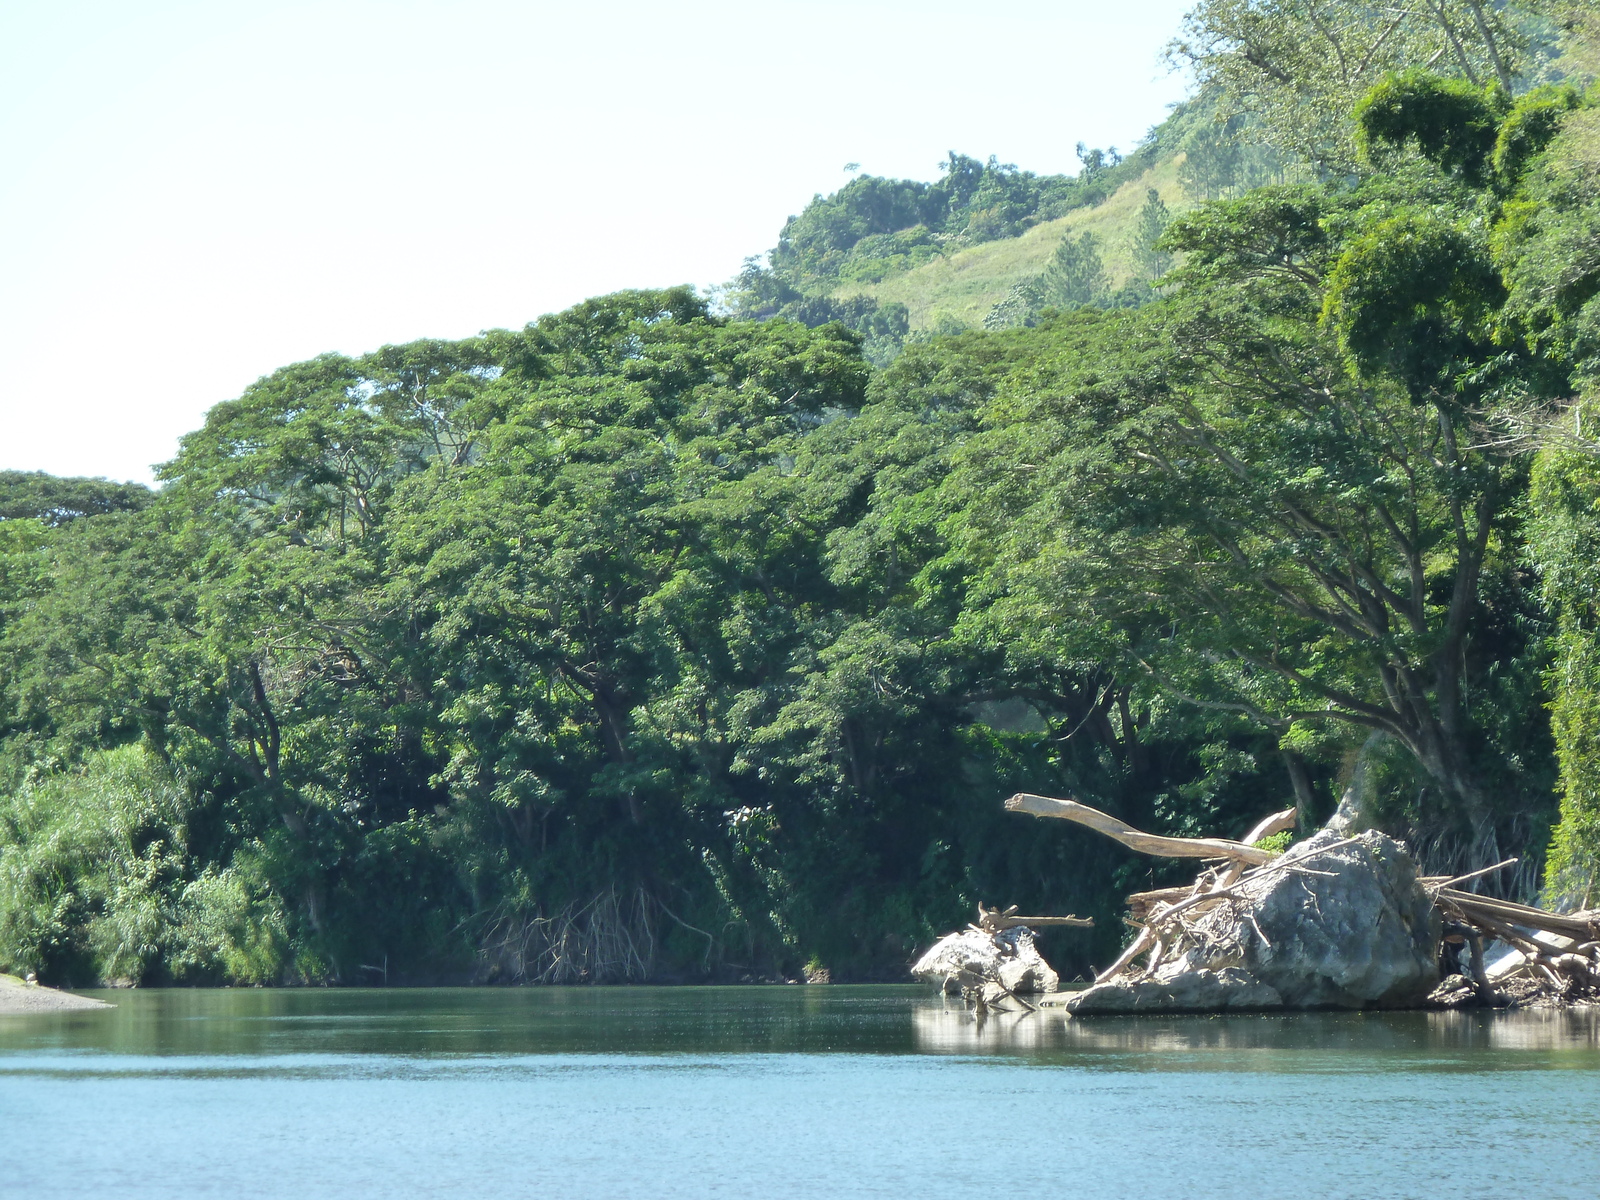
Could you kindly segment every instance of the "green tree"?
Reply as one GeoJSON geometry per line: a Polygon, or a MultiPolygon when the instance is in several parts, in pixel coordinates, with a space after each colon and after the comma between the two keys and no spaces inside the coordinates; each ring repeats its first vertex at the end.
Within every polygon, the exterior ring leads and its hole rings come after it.
{"type": "Polygon", "coordinates": [[[0,521],[36,519],[50,525],[60,525],[82,516],[137,510],[149,503],[152,494],[149,489],[137,484],[120,484],[101,479],[55,477],[41,472],[0,471],[0,521]]]}
{"type": "MultiPolygon", "coordinates": [[[[1525,164],[1496,236],[1496,256],[1509,286],[1508,318],[1551,362],[1569,367],[1577,399],[1564,414],[1540,427],[1541,442],[1529,497],[1530,557],[1539,570],[1546,600],[1557,622],[1556,659],[1551,671],[1552,723],[1561,765],[1561,818],[1551,846],[1547,891],[1553,898],[1583,907],[1591,907],[1600,882],[1600,645],[1593,602],[1600,449],[1594,443],[1593,396],[1600,379],[1600,141],[1600,108],[1573,109],[1569,97],[1529,96],[1540,124],[1552,117],[1547,103],[1554,98],[1558,111],[1554,130],[1537,132],[1545,147],[1526,157],[1520,148],[1501,158],[1525,164]]],[[[1514,145],[1525,136],[1512,115],[1501,146],[1514,145]]]]}
{"type": "Polygon", "coordinates": [[[1216,88],[1225,115],[1248,114],[1258,122],[1264,140],[1332,176],[1350,172],[1358,165],[1349,117],[1354,105],[1387,74],[1416,66],[1462,78],[1477,89],[1496,83],[1510,94],[1528,63],[1529,46],[1517,23],[1518,6],[1491,5],[1480,0],[1431,0],[1427,3],[1388,5],[1355,0],[1204,0],[1187,16],[1183,33],[1170,47],[1173,59],[1191,65],[1201,85],[1216,88]]]}
{"type": "Polygon", "coordinates": [[[1166,274],[1173,264],[1173,256],[1161,243],[1171,220],[1171,213],[1155,188],[1149,188],[1132,232],[1132,255],[1137,271],[1148,280],[1155,280],[1166,274]]]}
{"type": "Polygon", "coordinates": [[[1065,235],[1039,279],[1037,289],[1040,302],[1044,305],[1069,309],[1094,304],[1104,299],[1107,288],[1105,270],[1094,233],[1086,232],[1078,236],[1065,235]]]}
{"type": "Polygon", "coordinates": [[[1281,190],[1180,218],[1166,244],[1188,255],[1175,301],[1128,317],[1110,317],[1005,391],[990,415],[996,445],[973,462],[992,474],[970,487],[982,499],[962,516],[977,544],[993,547],[995,587],[1021,623],[1046,618],[1085,630],[1175,697],[1248,715],[1294,743],[1300,730],[1332,722],[1383,733],[1407,749],[1446,800],[1431,821],[1456,826],[1455,858],[1473,862],[1495,854],[1502,834],[1522,842],[1532,832],[1494,798],[1507,769],[1487,763],[1473,698],[1508,641],[1482,606],[1486,575],[1513,569],[1500,548],[1513,533],[1526,458],[1472,431],[1521,380],[1483,379],[1482,298],[1481,251],[1449,269],[1419,272],[1416,257],[1447,253],[1425,239],[1415,254],[1385,233],[1386,200],[1367,218],[1362,197],[1324,198],[1313,190],[1281,190]],[[1439,336],[1445,349],[1415,360],[1406,321],[1439,336]],[[1326,232],[1352,220],[1357,233],[1342,241],[1326,232]],[[1002,482],[1018,462],[1029,464],[1017,487],[1002,482]]]}

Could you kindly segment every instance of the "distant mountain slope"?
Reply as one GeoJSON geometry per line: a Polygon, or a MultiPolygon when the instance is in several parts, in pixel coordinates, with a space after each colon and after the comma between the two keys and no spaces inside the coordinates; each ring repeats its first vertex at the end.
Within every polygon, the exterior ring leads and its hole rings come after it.
{"type": "Polygon", "coordinates": [[[952,151],[935,183],[861,175],[831,195],[816,195],[801,213],[788,219],[766,259],[752,257],[725,295],[733,314],[754,320],[781,316],[814,327],[836,320],[866,336],[866,355],[881,365],[899,353],[906,340],[973,328],[1032,324],[1047,309],[1138,306],[1156,295],[1149,284],[1171,264],[1156,245],[1170,217],[1201,202],[1293,176],[1295,167],[1252,137],[1248,118],[1223,116],[1213,94],[1204,90],[1154,129],[1131,154],[1077,147],[1082,169],[1077,175],[1039,175],[990,158],[986,163],[952,151]]]}
{"type": "Polygon", "coordinates": [[[1179,178],[1185,155],[1181,152],[1159,162],[1125,183],[1104,202],[1037,225],[1014,237],[963,248],[876,283],[844,283],[829,294],[842,302],[868,297],[879,305],[904,304],[910,331],[980,326],[1016,285],[1045,272],[1065,236],[1092,233],[1098,244],[1109,290],[1118,291],[1139,277],[1134,254],[1135,227],[1151,188],[1174,214],[1196,203],[1179,178]]]}

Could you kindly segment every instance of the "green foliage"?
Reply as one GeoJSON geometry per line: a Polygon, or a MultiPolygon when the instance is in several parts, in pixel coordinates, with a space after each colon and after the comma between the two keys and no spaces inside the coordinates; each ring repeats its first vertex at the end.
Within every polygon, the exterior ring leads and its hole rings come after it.
{"type": "MultiPolygon", "coordinates": [[[[1085,638],[1080,653],[1102,655],[1167,693],[1288,732],[1296,723],[1333,721],[1388,731],[1451,802],[1420,822],[1445,855],[1472,861],[1477,839],[1517,841],[1520,806],[1537,804],[1537,789],[1508,805],[1480,777],[1506,771],[1484,760],[1474,723],[1490,724],[1501,671],[1534,652],[1523,634],[1478,606],[1490,579],[1511,568],[1490,550],[1511,533],[1522,468],[1516,455],[1465,435],[1456,380],[1472,378],[1481,421],[1541,379],[1530,363],[1516,368],[1480,332],[1492,316],[1498,281],[1470,240],[1471,209],[1451,222],[1442,210],[1370,220],[1391,205],[1388,182],[1363,195],[1284,189],[1211,208],[1176,224],[1166,244],[1187,254],[1172,302],[1059,329],[1072,335],[1004,390],[968,452],[968,492],[977,499],[961,515],[973,553],[993,558],[990,613],[1016,627],[1042,622],[1085,638]],[[1359,356],[1360,379],[1342,370],[1341,352],[1359,356]]],[[[1513,751],[1532,762],[1543,753],[1536,738],[1513,751]]],[[[1521,671],[1519,705],[1527,712],[1529,672],[1521,671]]]]}
{"type": "Polygon", "coordinates": [[[992,310],[985,321],[985,327],[991,329],[1034,325],[1044,310],[1053,309],[1068,311],[1088,306],[1107,304],[1111,299],[1098,241],[1092,232],[1074,236],[1070,233],[1064,236],[1044,271],[1037,276],[1016,285],[1009,296],[992,310]]]}
{"type": "MultiPolygon", "coordinates": [[[[932,184],[862,175],[829,197],[816,196],[799,216],[790,218],[770,256],[771,271],[790,286],[809,293],[815,280],[875,282],[938,256],[947,244],[967,245],[1015,236],[1032,225],[1104,199],[1133,169],[1149,160],[1147,152],[1126,163],[1115,151],[1089,150],[1079,145],[1085,168],[1078,176],[1038,176],[991,157],[986,163],[953,151],[942,165],[944,176],[932,184]]],[[[746,280],[741,290],[750,293],[752,281],[746,280]]],[[[750,311],[753,303],[745,299],[741,310],[750,311]]]]}
{"type": "Polygon", "coordinates": [[[1508,182],[1520,179],[1534,158],[1547,147],[1559,131],[1567,113],[1582,106],[1579,92],[1570,86],[1550,86],[1538,89],[1520,98],[1501,123],[1497,133],[1491,161],[1496,174],[1508,182]]]}
{"type": "Polygon", "coordinates": [[[1196,10],[1209,89],[1128,158],[1080,148],[1084,171],[1067,180],[953,155],[934,185],[862,177],[792,220],[770,266],[748,263],[721,313],[687,287],[602,296],[519,329],[294,363],[212,410],[148,493],[98,481],[0,476],[0,965],[69,981],[389,982],[772,978],[824,963],[836,979],[898,977],[912,952],[985,901],[1100,915],[1095,935],[1051,950],[1069,974],[1116,953],[1119,896],[1164,870],[1097,842],[1006,817],[996,800],[1013,790],[1069,793],[1155,831],[1237,834],[1290,801],[1311,819],[1328,811],[1353,756],[1364,755],[1378,816],[1440,871],[1524,853],[1531,885],[1554,809],[1555,754],[1564,788],[1550,887],[1587,898],[1599,857],[1595,795],[1594,454],[1575,411],[1534,457],[1529,426],[1600,373],[1596,112],[1561,92],[1532,92],[1501,118],[1496,92],[1523,52],[1495,9],[1435,78],[1411,73],[1473,17],[1468,0],[1388,16],[1393,39],[1379,42],[1370,5],[1215,2],[1196,10]],[[907,307],[847,293],[956,246],[1001,238],[1108,195],[1159,157],[1184,152],[1216,201],[1176,214],[1151,190],[1131,227],[1065,236],[977,332],[951,317],[912,332],[907,307]],[[1361,112],[1370,148],[1418,145],[1363,176],[1344,108],[1392,72],[1361,112]],[[1289,75],[1236,108],[1267,63],[1289,75]],[[1367,57],[1357,71],[1332,61],[1353,46],[1367,57]]]}
{"type": "Polygon", "coordinates": [[[1529,555],[1539,568],[1544,594],[1558,622],[1556,661],[1551,669],[1553,730],[1561,766],[1561,812],[1549,855],[1546,891],[1554,899],[1580,907],[1592,907],[1600,888],[1600,611],[1594,602],[1600,577],[1600,456],[1581,438],[1583,418],[1593,419],[1592,405],[1575,406],[1564,437],[1552,441],[1540,453],[1531,479],[1529,555]]]}
{"type": "Polygon", "coordinates": [[[1075,238],[1070,234],[1063,238],[1039,282],[1040,299],[1044,305],[1066,309],[1091,305],[1104,296],[1107,286],[1103,262],[1098,250],[1097,241],[1092,233],[1085,233],[1075,238]]]}
{"type": "Polygon", "coordinates": [[[1159,142],[1184,154],[1178,178],[1186,193],[1198,201],[1237,198],[1259,187],[1284,184],[1302,166],[1289,154],[1262,143],[1259,121],[1242,112],[1226,112],[1217,87],[1203,87],[1194,98],[1179,107],[1165,125],[1154,132],[1159,142]]]}
{"type": "Polygon", "coordinates": [[[1462,375],[1493,354],[1490,320],[1506,296],[1486,247],[1471,230],[1432,211],[1405,211],[1380,217],[1349,244],[1330,273],[1322,314],[1353,366],[1367,375],[1391,371],[1418,399],[1431,390],[1456,393],[1462,375]]]}
{"type": "Polygon", "coordinates": [[[1304,185],[1262,187],[1228,204],[1207,205],[1175,218],[1165,236],[1165,246],[1188,256],[1178,279],[1191,286],[1219,285],[1237,277],[1276,278],[1287,284],[1315,285],[1326,272],[1335,243],[1324,223],[1337,201],[1321,188],[1304,185]]]}
{"type": "Polygon", "coordinates": [[[1043,271],[1016,284],[985,318],[984,327],[991,330],[1036,325],[1044,313],[1052,311],[1072,311],[1083,307],[1136,308],[1154,298],[1153,282],[1171,268],[1175,260],[1163,239],[1173,217],[1155,189],[1149,189],[1131,235],[1131,253],[1138,275],[1117,290],[1110,286],[1098,238],[1091,232],[1065,235],[1043,271]]]}
{"type": "Polygon", "coordinates": [[[923,225],[912,228],[864,237],[851,246],[853,253],[838,267],[837,276],[842,282],[872,283],[880,282],[886,277],[906,271],[940,256],[941,249],[933,234],[923,225]]]}
{"type": "Polygon", "coordinates": [[[1154,188],[1148,190],[1145,202],[1141,208],[1133,232],[1133,256],[1137,268],[1146,279],[1155,280],[1167,273],[1173,262],[1172,255],[1163,247],[1162,239],[1171,221],[1171,213],[1154,188]]]}
{"type": "MultiPolygon", "coordinates": [[[[1447,0],[1399,7],[1362,0],[1202,0],[1186,18],[1183,34],[1170,48],[1174,58],[1191,66],[1201,84],[1214,90],[1219,115],[1248,117],[1262,141],[1305,162],[1325,177],[1338,177],[1360,169],[1352,108],[1387,76],[1425,69],[1445,74],[1479,91],[1493,84],[1510,94],[1527,74],[1538,72],[1553,50],[1525,32],[1530,4],[1489,5],[1479,0],[1447,0]]],[[[1482,132],[1466,126],[1452,130],[1440,122],[1452,113],[1474,122],[1472,107],[1456,108],[1442,91],[1429,97],[1418,95],[1428,133],[1464,150],[1478,144],[1482,132]]],[[[1412,102],[1395,93],[1393,97],[1407,113],[1412,102]]]]}
{"type": "Polygon", "coordinates": [[[9,789],[0,802],[0,961],[8,968],[82,986],[104,979],[131,982],[274,981],[283,975],[282,920],[269,899],[263,904],[235,867],[195,869],[194,824],[204,819],[194,800],[160,765],[135,746],[93,753],[81,768],[41,773],[9,789]]]}
{"type": "Polygon", "coordinates": [[[50,525],[60,525],[82,516],[137,510],[144,507],[152,497],[148,488],[134,484],[117,484],[102,479],[60,478],[40,472],[0,471],[0,521],[35,519],[50,525]]]}
{"type": "MultiPolygon", "coordinates": [[[[986,163],[953,152],[942,166],[944,177],[931,184],[859,176],[830,197],[817,196],[797,217],[791,217],[766,264],[751,257],[726,292],[727,305],[740,319],[792,319],[813,328],[835,321],[864,335],[866,357],[876,365],[887,365],[908,341],[910,316],[904,304],[879,305],[871,297],[850,292],[932,264],[947,254],[993,241],[1014,238],[1036,225],[1100,203],[1163,156],[1177,153],[1177,143],[1162,135],[1163,125],[1126,159],[1115,151],[1076,147],[1083,169],[1076,176],[1038,176],[992,158],[986,163]]],[[[1041,308],[1056,304],[1054,281],[1019,277],[1012,297],[989,323],[990,327],[1032,323],[1041,308]]],[[[965,327],[953,318],[917,330],[917,337],[950,335],[965,327]]],[[[1149,298],[1141,284],[1108,301],[1134,305],[1149,298]]]]}
{"type": "MultiPolygon", "coordinates": [[[[1552,901],[1591,908],[1600,887],[1600,643],[1594,603],[1600,495],[1600,457],[1593,440],[1593,386],[1600,381],[1600,112],[1567,89],[1545,88],[1526,95],[1503,124],[1496,148],[1496,168],[1514,191],[1493,232],[1494,255],[1510,291],[1503,322],[1565,376],[1563,382],[1576,393],[1590,392],[1546,425],[1528,491],[1528,557],[1539,572],[1544,602],[1555,624],[1549,673],[1551,728],[1560,765],[1561,816],[1550,846],[1545,891],[1552,901]]],[[[1593,57],[1595,18],[1589,6],[1554,6],[1578,40],[1569,58],[1593,57]]]]}
{"type": "Polygon", "coordinates": [[[1551,361],[1569,363],[1580,381],[1600,381],[1600,109],[1592,106],[1567,113],[1546,152],[1535,159],[1525,171],[1517,193],[1494,231],[1494,254],[1511,293],[1506,308],[1507,322],[1551,361]]]}
{"type": "MultiPolygon", "coordinates": [[[[1487,91],[1462,80],[1443,77],[1414,68],[1385,78],[1367,93],[1355,107],[1357,148],[1369,163],[1381,147],[1398,147],[1414,143],[1419,153],[1444,169],[1480,186],[1486,180],[1491,158],[1496,154],[1500,120],[1511,103],[1503,91],[1492,88],[1487,91]]],[[[1528,127],[1528,114],[1524,112],[1518,127],[1528,127]]]]}

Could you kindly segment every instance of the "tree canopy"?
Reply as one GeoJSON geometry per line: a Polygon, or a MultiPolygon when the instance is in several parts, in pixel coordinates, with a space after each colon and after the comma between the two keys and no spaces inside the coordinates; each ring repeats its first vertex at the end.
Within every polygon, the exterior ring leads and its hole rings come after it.
{"type": "Polygon", "coordinates": [[[1010,791],[1065,792],[1162,833],[1239,832],[1289,802],[1308,831],[1362,778],[1366,813],[1442,872],[1522,857],[1508,890],[1593,901],[1600,855],[1594,592],[1600,280],[1596,97],[1576,80],[1538,79],[1540,25],[1471,1],[1389,9],[1319,2],[1198,6],[1184,48],[1211,83],[1184,118],[1276,138],[1261,173],[1184,212],[1147,192],[1130,236],[1145,275],[1113,291],[1094,234],[1070,235],[981,329],[907,338],[906,310],[839,297],[829,284],[937,251],[941,238],[1001,238],[1122,178],[1115,154],[1084,150],[1080,175],[1048,178],[952,154],[937,184],[860,178],[790,222],[769,265],[750,264],[727,310],[688,288],[617,292],[513,329],[290,364],[215,407],[159,473],[159,490],[12,472],[0,477],[0,965],[67,981],[387,982],[789,978],[822,966],[839,978],[898,978],[914,950],[985,900],[1102,916],[1096,934],[1051,948],[1070,976],[1116,954],[1120,893],[1164,880],[1146,862],[1007,821],[997,801],[1010,791]]]}

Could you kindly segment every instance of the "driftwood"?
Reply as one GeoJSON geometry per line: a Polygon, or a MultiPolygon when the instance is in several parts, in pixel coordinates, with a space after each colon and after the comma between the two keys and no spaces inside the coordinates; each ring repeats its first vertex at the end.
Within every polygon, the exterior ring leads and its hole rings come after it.
{"type": "MultiPolygon", "coordinates": [[[[1457,889],[1446,885],[1463,881],[1456,877],[1429,888],[1440,911],[1459,926],[1497,940],[1511,948],[1515,957],[1497,968],[1495,983],[1504,986],[1503,994],[1488,988],[1490,1003],[1513,999],[1527,1003],[1550,999],[1569,1001],[1600,999],[1600,912],[1590,911],[1562,914],[1457,889]]],[[[1482,995],[1490,981],[1475,970],[1472,977],[1474,991],[1482,995]]]]}
{"type": "Polygon", "coordinates": [[[1272,835],[1293,830],[1296,825],[1298,816],[1296,808],[1291,807],[1265,817],[1245,835],[1242,841],[1252,845],[1272,835]]]}
{"type": "Polygon", "coordinates": [[[1155,945],[1155,936],[1150,926],[1142,926],[1135,938],[1110,967],[1096,975],[1094,982],[1101,983],[1116,977],[1136,959],[1155,945]]]}
{"type": "Polygon", "coordinates": [[[1019,792],[1005,801],[1005,809],[1031,815],[1066,819],[1093,829],[1136,851],[1154,856],[1193,858],[1218,858],[1235,859],[1254,864],[1263,864],[1277,857],[1275,853],[1244,843],[1225,839],[1168,837],[1144,833],[1105,813],[1075,801],[1019,792]]]}
{"type": "Polygon", "coordinates": [[[1600,938],[1600,913],[1559,914],[1524,905],[1449,888],[1441,888],[1437,893],[1437,900],[1461,910],[1468,919],[1485,918],[1554,934],[1570,939],[1576,944],[1600,938]]]}
{"type": "Polygon", "coordinates": [[[980,900],[978,907],[978,920],[975,927],[991,933],[1017,927],[1041,928],[1057,927],[1090,928],[1094,923],[1092,918],[1080,918],[1072,915],[1060,916],[1017,916],[1018,905],[1013,905],[1002,911],[998,909],[987,909],[980,900]]]}
{"type": "MultiPolygon", "coordinates": [[[[1515,858],[1465,875],[1424,877],[1420,880],[1443,920],[1443,957],[1457,968],[1434,995],[1451,994],[1444,1002],[1493,1004],[1600,999],[1600,910],[1563,914],[1467,891],[1456,887],[1516,863],[1515,858]],[[1491,979],[1485,964],[1485,940],[1502,942],[1518,956],[1491,979]],[[1462,949],[1470,956],[1466,966],[1458,962],[1462,949]]],[[[1351,844],[1350,838],[1279,863],[1280,855],[1253,844],[1294,826],[1296,814],[1293,808],[1265,817],[1240,840],[1166,837],[1139,831],[1110,815],[1072,800],[1020,793],[1005,801],[1006,810],[1069,820],[1103,834],[1136,851],[1154,856],[1222,860],[1201,873],[1192,884],[1129,894],[1129,922],[1138,932],[1114,963],[1095,977],[1097,985],[1119,977],[1139,979],[1151,976],[1172,948],[1182,943],[1194,919],[1237,896],[1242,882],[1279,868],[1315,876],[1317,855],[1351,844]]],[[[1035,918],[1018,918],[1018,923],[1034,924],[1035,918]]]]}
{"type": "Polygon", "coordinates": [[[1493,1004],[1498,997],[1487,974],[1484,955],[1482,931],[1468,923],[1452,921],[1443,926],[1443,941],[1445,945],[1465,946],[1469,953],[1468,975],[1475,998],[1482,1003],[1493,1004]]]}

